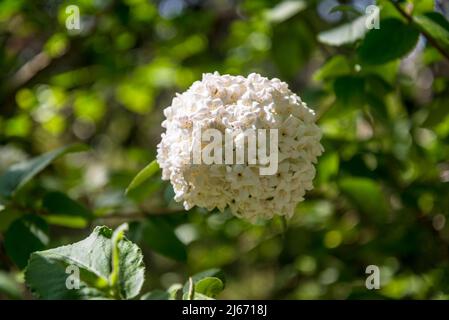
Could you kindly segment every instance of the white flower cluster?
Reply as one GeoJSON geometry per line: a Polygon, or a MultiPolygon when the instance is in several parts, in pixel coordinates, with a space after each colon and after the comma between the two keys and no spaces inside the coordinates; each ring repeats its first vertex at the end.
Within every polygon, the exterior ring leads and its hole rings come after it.
{"type": "Polygon", "coordinates": [[[157,160],[162,170],[162,179],[170,180],[175,192],[175,200],[183,203],[186,211],[196,205],[211,210],[218,208],[221,212],[228,206],[234,215],[255,221],[259,218],[270,219],[276,214],[291,217],[297,204],[304,199],[305,191],[313,188],[312,181],[315,175],[315,163],[324,150],[320,143],[321,131],[315,123],[315,115],[298,96],[290,91],[287,84],[277,79],[268,79],[252,72],[247,78],[240,76],[222,75],[216,74],[204,74],[201,82],[197,81],[185,92],[176,96],[171,105],[164,110],[166,120],[161,124],[166,130],[158,147],[157,160]],[[196,128],[215,128],[224,133],[232,130],[235,140],[247,129],[278,129],[278,171],[273,175],[264,176],[259,174],[260,163],[249,165],[246,158],[244,164],[192,164],[191,158],[196,128]]]}

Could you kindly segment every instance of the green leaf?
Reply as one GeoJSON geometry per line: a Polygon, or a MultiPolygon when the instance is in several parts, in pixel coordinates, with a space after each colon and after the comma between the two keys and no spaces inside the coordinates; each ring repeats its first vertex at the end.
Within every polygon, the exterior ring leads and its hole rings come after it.
{"type": "Polygon", "coordinates": [[[142,300],[168,300],[170,299],[170,295],[168,292],[161,290],[155,290],[142,295],[143,296],[139,299],[142,300]]]}
{"type": "Polygon", "coordinates": [[[189,299],[187,294],[184,294],[183,296],[183,300],[214,300],[214,299],[200,293],[195,292],[193,295],[194,296],[190,299],[189,299]]]}
{"type": "Polygon", "coordinates": [[[415,16],[413,19],[415,23],[419,26],[419,28],[427,33],[447,50],[449,50],[449,23],[444,16],[437,12],[430,12],[423,15],[415,16]]]}
{"type": "Polygon", "coordinates": [[[14,221],[6,231],[4,243],[7,254],[20,269],[26,267],[29,258],[32,252],[44,249],[49,242],[48,233],[48,227],[46,222],[41,218],[35,215],[26,215],[14,221]]]}
{"type": "Polygon", "coordinates": [[[161,189],[163,183],[161,179],[156,179],[152,178],[154,179],[149,179],[145,181],[141,184],[135,188],[134,188],[127,193],[126,196],[131,199],[138,203],[139,203],[149,198],[150,195],[155,192],[161,189]]]}
{"type": "Polygon", "coordinates": [[[127,223],[124,223],[117,228],[113,233],[111,241],[112,241],[112,260],[111,264],[112,268],[111,274],[109,276],[109,285],[114,288],[119,288],[119,278],[121,265],[120,260],[120,254],[119,243],[123,240],[125,231],[129,228],[127,223]]]}
{"type": "Polygon", "coordinates": [[[296,23],[292,22],[284,23],[273,28],[272,43],[272,57],[282,76],[288,78],[293,78],[306,62],[309,60],[314,48],[314,35],[311,34],[309,29],[305,25],[296,23]],[[290,41],[284,41],[287,37],[290,41]]]}
{"type": "Polygon", "coordinates": [[[435,98],[433,102],[431,103],[429,113],[427,118],[423,124],[423,126],[428,128],[432,128],[436,127],[439,123],[444,122],[444,121],[449,115],[449,107],[448,109],[449,101],[449,96],[445,95],[447,96],[443,96],[435,98]]]}
{"type": "Polygon", "coordinates": [[[287,20],[295,15],[305,9],[307,5],[305,1],[295,0],[297,1],[284,1],[280,3],[266,12],[266,17],[268,21],[275,23],[279,23],[287,20]]]}
{"type": "Polygon", "coordinates": [[[318,181],[321,183],[325,183],[338,174],[339,166],[339,156],[337,152],[327,152],[319,159],[317,172],[318,176],[318,181]]]}
{"type": "Polygon", "coordinates": [[[373,29],[368,32],[358,49],[358,53],[359,57],[363,63],[375,65],[383,64],[392,60],[400,58],[404,56],[408,53],[415,47],[419,37],[419,32],[410,25],[405,24],[401,20],[394,18],[389,18],[380,21],[380,29],[373,29]]]}
{"type": "Polygon", "coordinates": [[[352,43],[360,39],[365,35],[368,30],[365,24],[366,16],[361,16],[350,22],[342,25],[333,29],[318,33],[318,40],[323,43],[329,45],[335,46],[339,46],[352,43]]]}
{"type": "Polygon", "coordinates": [[[176,300],[177,294],[180,289],[182,289],[182,285],[178,283],[175,283],[168,288],[167,291],[159,290],[157,289],[142,295],[141,300],[176,300]]]}
{"type": "Polygon", "coordinates": [[[143,258],[140,248],[127,239],[120,236],[124,230],[120,229],[116,235],[118,258],[118,283],[110,283],[109,279],[113,271],[113,251],[112,230],[106,227],[96,227],[90,236],[80,242],[44,251],[36,252],[32,254],[25,273],[26,283],[37,296],[44,299],[78,299],[101,298],[116,298],[130,299],[138,295],[144,281],[144,268],[143,258]],[[67,271],[69,266],[79,269],[80,280],[78,289],[69,289],[66,284],[70,275],[67,271]]]}
{"type": "Polygon", "coordinates": [[[365,82],[364,78],[356,76],[347,75],[336,78],[334,84],[334,89],[338,102],[342,104],[347,110],[351,107],[362,107],[364,100],[364,94],[365,82]]]}
{"type": "Polygon", "coordinates": [[[182,299],[185,300],[214,300],[214,299],[196,291],[196,287],[194,282],[192,278],[190,276],[188,283],[188,289],[187,291],[183,293],[182,299]]]}
{"type": "Polygon", "coordinates": [[[59,157],[67,153],[84,151],[88,148],[84,145],[77,144],[74,145],[63,147],[34,158],[27,161],[16,164],[11,167],[4,173],[0,177],[0,196],[6,197],[10,197],[36,175],[49,165],[53,161],[59,157]]]}
{"type": "Polygon", "coordinates": [[[44,216],[44,219],[51,224],[75,228],[85,228],[87,225],[89,220],[92,219],[93,215],[89,210],[79,203],[73,200],[63,193],[59,192],[48,192],[43,199],[42,207],[49,213],[44,216]]]}
{"type": "Polygon", "coordinates": [[[144,222],[142,234],[143,239],[146,244],[155,251],[167,257],[180,261],[187,261],[187,251],[185,246],[179,239],[174,232],[173,228],[161,217],[152,217],[144,222]]]}
{"type": "Polygon", "coordinates": [[[206,277],[196,282],[195,287],[195,293],[199,293],[211,298],[215,298],[224,288],[224,284],[223,283],[219,278],[215,277],[206,277]]]}
{"type": "Polygon", "coordinates": [[[187,281],[188,286],[188,290],[183,293],[182,299],[185,300],[214,300],[214,299],[196,291],[196,287],[194,282],[192,278],[190,277],[188,283],[187,281]]]}
{"type": "MultiPolygon", "coordinates": [[[[224,284],[225,283],[224,279],[224,275],[221,269],[217,268],[211,268],[198,273],[197,273],[191,277],[194,284],[195,284],[202,279],[212,277],[220,279],[223,283],[224,284]]],[[[189,283],[188,281],[184,284],[183,288],[183,292],[184,294],[188,292],[189,290],[189,283]]]]}
{"type": "Polygon", "coordinates": [[[400,60],[394,60],[390,62],[380,65],[365,65],[361,66],[361,74],[367,77],[376,76],[381,78],[391,86],[395,85],[397,81],[399,66],[400,68],[400,60]]]}
{"type": "Polygon", "coordinates": [[[366,84],[367,90],[368,91],[375,95],[378,95],[379,97],[383,97],[394,90],[394,87],[382,77],[376,74],[367,74],[365,77],[366,84]]]}
{"type": "Polygon", "coordinates": [[[330,59],[319,69],[313,74],[313,79],[317,81],[321,81],[349,74],[351,71],[351,67],[348,61],[344,56],[340,55],[336,55],[330,59]]]}
{"type": "Polygon", "coordinates": [[[384,194],[379,184],[370,179],[361,177],[348,177],[340,180],[339,184],[343,193],[345,193],[360,210],[374,218],[379,217],[386,217],[389,207],[384,194]]]}
{"type": "Polygon", "coordinates": [[[413,6],[413,13],[415,14],[427,12],[434,10],[435,6],[435,0],[411,0],[411,2],[413,6]]]}
{"type": "Polygon", "coordinates": [[[127,194],[131,191],[136,188],[151,177],[152,176],[159,171],[159,166],[156,160],[154,160],[137,174],[132,181],[126,190],[125,194],[127,194]]]}
{"type": "Polygon", "coordinates": [[[168,298],[171,300],[176,300],[177,295],[179,291],[180,290],[181,290],[183,286],[179,283],[176,283],[172,285],[167,289],[167,293],[168,292],[170,297],[168,298]]]}
{"type": "Polygon", "coordinates": [[[145,267],[142,253],[139,247],[124,237],[118,244],[119,270],[119,285],[121,297],[127,299],[133,298],[139,294],[145,278],[145,267]]]}

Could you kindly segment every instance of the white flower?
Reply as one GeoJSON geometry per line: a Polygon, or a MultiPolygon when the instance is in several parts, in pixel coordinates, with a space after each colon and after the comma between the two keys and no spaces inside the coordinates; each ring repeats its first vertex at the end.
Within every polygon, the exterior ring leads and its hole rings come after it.
{"type": "Polygon", "coordinates": [[[165,119],[162,124],[166,130],[158,147],[157,161],[162,169],[162,178],[171,182],[175,193],[175,200],[183,203],[186,210],[198,205],[212,211],[215,207],[222,211],[227,207],[237,216],[253,221],[259,218],[269,219],[276,215],[291,217],[297,204],[304,199],[305,192],[313,187],[312,181],[315,175],[315,163],[324,150],[320,143],[321,131],[315,123],[315,115],[298,96],[290,91],[287,84],[277,79],[268,79],[254,73],[246,77],[214,74],[203,74],[202,81],[196,81],[186,92],[176,95],[171,105],[164,110],[165,119]],[[259,175],[260,164],[249,164],[246,158],[244,164],[192,164],[191,153],[197,139],[194,133],[197,129],[214,128],[223,133],[232,132],[234,145],[246,129],[278,129],[278,172],[273,175],[259,175]]]}

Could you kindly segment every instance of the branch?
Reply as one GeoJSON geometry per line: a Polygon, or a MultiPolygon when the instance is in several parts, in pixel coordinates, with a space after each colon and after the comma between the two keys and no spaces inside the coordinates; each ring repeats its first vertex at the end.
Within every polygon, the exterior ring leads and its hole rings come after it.
{"type": "Polygon", "coordinates": [[[13,76],[11,80],[11,86],[13,90],[15,90],[32,79],[37,73],[45,68],[51,63],[51,58],[45,52],[41,52],[35,56],[29,61],[22,66],[13,76]]]}
{"type": "MultiPolygon", "coordinates": [[[[92,218],[91,221],[106,220],[130,221],[131,220],[144,220],[150,217],[156,217],[173,215],[178,214],[184,214],[188,212],[182,208],[152,208],[146,211],[144,208],[140,208],[136,211],[134,211],[127,213],[113,213],[102,216],[97,216],[92,218]]],[[[26,212],[31,211],[38,215],[43,216],[47,215],[49,213],[43,208],[29,208],[13,201],[9,206],[19,211],[26,212]]],[[[2,239],[0,233],[0,245],[2,239]]]]}
{"type": "Polygon", "coordinates": [[[389,1],[394,5],[394,6],[399,13],[411,24],[412,24],[417,27],[431,45],[440,52],[440,54],[446,58],[449,62],[449,53],[446,52],[435,39],[418,25],[414,22],[413,17],[405,11],[402,8],[396,1],[392,0],[389,1]]]}

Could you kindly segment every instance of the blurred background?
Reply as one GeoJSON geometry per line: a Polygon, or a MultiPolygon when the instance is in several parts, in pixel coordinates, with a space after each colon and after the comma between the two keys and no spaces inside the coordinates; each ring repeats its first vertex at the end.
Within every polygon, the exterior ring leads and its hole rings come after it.
{"type": "Polygon", "coordinates": [[[445,299],[449,297],[449,227],[446,222],[449,212],[449,54],[448,1],[400,1],[399,8],[392,1],[324,1],[141,0],[1,0],[0,5],[0,173],[16,163],[65,145],[81,142],[91,147],[89,151],[64,156],[18,192],[12,206],[0,205],[0,298],[11,299],[32,298],[23,282],[23,269],[31,252],[82,240],[97,225],[115,226],[127,220],[131,224],[129,237],[143,247],[147,269],[145,290],[168,288],[171,284],[185,281],[189,275],[210,268],[222,268],[226,278],[226,287],[219,299],[445,299]],[[215,72],[246,75],[252,72],[282,79],[318,114],[325,152],[318,162],[314,189],[299,206],[285,233],[280,220],[253,225],[232,216],[195,208],[187,213],[173,201],[173,190],[158,174],[129,196],[123,192],[137,172],[154,159],[161,132],[162,110],[169,105],[176,92],[183,92],[204,73],[215,72]],[[426,39],[409,26],[407,17],[430,13],[438,13],[441,38],[426,39]],[[380,44],[362,22],[367,7],[374,4],[380,7],[380,44]],[[367,265],[378,265],[381,271],[381,290],[368,290],[365,286],[367,265]],[[80,15],[80,29],[67,29],[66,21],[74,12],[66,12],[67,5],[77,5],[80,15]],[[36,238],[28,226],[39,229],[45,237],[36,238]],[[79,210],[69,211],[68,198],[79,210]]]}

